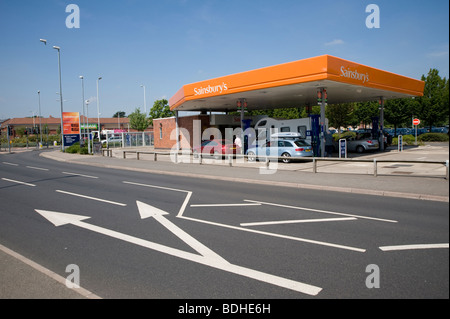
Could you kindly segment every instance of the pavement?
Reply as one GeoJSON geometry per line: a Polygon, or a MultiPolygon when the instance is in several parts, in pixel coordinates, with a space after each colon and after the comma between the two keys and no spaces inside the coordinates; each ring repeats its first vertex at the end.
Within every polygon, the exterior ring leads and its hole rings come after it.
{"type": "MultiPolygon", "coordinates": [[[[300,189],[311,189],[360,194],[445,202],[449,202],[448,162],[449,156],[449,145],[445,143],[431,143],[422,146],[406,147],[401,153],[393,146],[383,153],[349,154],[351,161],[326,161],[317,163],[317,172],[313,173],[313,162],[282,164],[284,163],[269,163],[269,170],[264,162],[250,163],[234,159],[231,165],[227,160],[219,161],[204,159],[202,163],[194,162],[190,156],[178,156],[178,164],[168,155],[157,155],[157,162],[152,154],[140,154],[138,161],[136,153],[126,153],[127,158],[123,158],[123,149],[112,149],[112,157],[71,154],[62,153],[57,149],[41,151],[40,156],[53,160],[93,166],[160,174],[220,180],[280,187],[292,187],[300,189]],[[374,159],[379,162],[377,166],[377,177],[374,176],[374,159]],[[418,161],[421,163],[403,162],[405,161],[418,161]],[[435,161],[440,164],[429,164],[435,161]]],[[[74,289],[65,287],[65,279],[1,245],[0,243],[0,299],[59,299],[100,298],[94,294],[82,288],[74,289]],[[28,279],[28,289],[6,283],[12,281],[5,279],[17,276],[28,279]]],[[[152,147],[127,149],[127,151],[154,152],[152,147]]]]}

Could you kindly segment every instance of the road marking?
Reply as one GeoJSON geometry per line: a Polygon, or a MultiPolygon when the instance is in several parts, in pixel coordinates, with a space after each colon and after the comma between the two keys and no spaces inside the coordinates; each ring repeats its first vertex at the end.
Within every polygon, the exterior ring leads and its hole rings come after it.
{"type": "Polygon", "coordinates": [[[240,225],[244,227],[252,226],[271,225],[284,224],[305,223],[321,222],[340,221],[344,221],[357,220],[357,218],[351,217],[348,217],[344,218],[333,218],[313,219],[292,220],[278,221],[259,222],[247,223],[241,223],[240,225]]]}
{"type": "Polygon", "coordinates": [[[30,166],[26,166],[27,168],[32,169],[45,171],[49,171],[49,169],[36,167],[30,166]]]}
{"type": "Polygon", "coordinates": [[[296,241],[309,243],[336,248],[364,253],[367,250],[363,249],[349,246],[313,240],[297,237],[290,236],[267,232],[235,226],[219,223],[204,220],[183,216],[177,216],[177,217],[196,222],[227,228],[264,235],[280,238],[296,241]]]}
{"type": "Polygon", "coordinates": [[[97,201],[111,204],[121,206],[127,206],[127,204],[125,204],[117,202],[107,200],[93,197],[79,194],[74,193],[60,190],[56,190],[56,192],[74,196],[80,197],[97,201]]]}
{"type": "Polygon", "coordinates": [[[6,178],[2,178],[2,180],[8,181],[14,183],[20,184],[28,186],[35,187],[36,185],[28,183],[15,180],[8,179],[6,178]]]}
{"type": "Polygon", "coordinates": [[[153,217],[157,221],[196,251],[205,257],[213,258],[222,261],[220,262],[228,263],[227,261],[210,249],[188,234],[170,221],[163,216],[169,214],[169,213],[139,201],[137,201],[137,204],[141,219],[145,219],[149,217],[153,217]]]}
{"type": "Polygon", "coordinates": [[[237,207],[254,206],[261,206],[261,204],[259,203],[238,203],[236,204],[193,204],[189,206],[192,207],[237,207]]]}
{"type": "Polygon", "coordinates": [[[293,206],[266,202],[250,200],[243,200],[247,202],[260,203],[264,205],[268,205],[286,208],[300,210],[310,211],[328,214],[344,216],[353,217],[361,219],[366,219],[380,221],[384,222],[397,223],[397,221],[393,220],[377,218],[365,216],[351,214],[335,212],[328,211],[315,209],[300,207],[293,206]]]}
{"type": "MultiPolygon", "coordinates": [[[[45,275],[55,280],[63,285],[66,285],[66,279],[58,274],[25,257],[10,249],[0,244],[0,250],[11,256],[15,258],[45,275]]],[[[73,291],[88,299],[102,299],[102,298],[87,290],[81,287],[74,289],[70,289],[73,291]]]]}
{"type": "Polygon", "coordinates": [[[88,178],[94,179],[98,179],[100,177],[91,176],[82,174],[67,172],[61,172],[64,174],[76,176],[88,178]]]}
{"type": "Polygon", "coordinates": [[[172,191],[179,192],[187,193],[186,197],[177,215],[177,217],[182,215],[183,214],[192,195],[192,192],[190,191],[177,189],[159,186],[146,184],[137,183],[133,182],[123,181],[123,183],[133,185],[145,187],[154,188],[172,191]]]}
{"type": "Polygon", "coordinates": [[[7,162],[3,162],[3,164],[13,166],[20,166],[18,164],[7,162]]]}
{"type": "Polygon", "coordinates": [[[445,243],[443,244],[420,244],[406,245],[388,246],[384,246],[378,248],[383,251],[390,251],[407,250],[428,249],[445,248],[449,248],[449,243],[445,243]]]}
{"type": "Polygon", "coordinates": [[[83,220],[91,218],[86,216],[66,214],[55,212],[40,210],[34,210],[56,226],[61,226],[66,224],[70,224],[98,233],[137,245],[180,258],[232,273],[240,275],[260,281],[302,293],[314,296],[321,292],[322,288],[262,272],[248,268],[223,262],[214,258],[210,258],[166,246],[145,240],[108,229],[83,222],[83,220]]]}

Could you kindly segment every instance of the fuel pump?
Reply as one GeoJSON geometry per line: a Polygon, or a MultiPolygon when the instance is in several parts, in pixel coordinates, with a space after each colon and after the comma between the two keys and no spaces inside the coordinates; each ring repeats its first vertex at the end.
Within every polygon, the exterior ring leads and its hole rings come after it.
{"type": "Polygon", "coordinates": [[[312,114],[311,116],[310,114],[311,122],[311,144],[313,148],[314,156],[316,157],[320,157],[321,144],[320,137],[321,130],[320,129],[320,115],[312,114]]]}

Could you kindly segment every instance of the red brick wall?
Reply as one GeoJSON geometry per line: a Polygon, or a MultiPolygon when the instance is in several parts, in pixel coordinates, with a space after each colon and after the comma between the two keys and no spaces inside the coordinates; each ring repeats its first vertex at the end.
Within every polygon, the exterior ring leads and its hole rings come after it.
{"type": "MultiPolygon", "coordinates": [[[[153,119],[154,141],[154,149],[172,149],[176,144],[176,121],[175,117],[170,117],[172,118],[153,119]],[[160,128],[162,132],[162,138],[160,138],[160,128]],[[170,138],[172,133],[172,139],[170,138]]],[[[181,148],[191,148],[193,145],[193,128],[194,120],[201,120],[201,132],[202,132],[209,127],[210,120],[209,119],[209,115],[194,115],[196,116],[179,117],[180,137],[180,143],[181,148]]]]}

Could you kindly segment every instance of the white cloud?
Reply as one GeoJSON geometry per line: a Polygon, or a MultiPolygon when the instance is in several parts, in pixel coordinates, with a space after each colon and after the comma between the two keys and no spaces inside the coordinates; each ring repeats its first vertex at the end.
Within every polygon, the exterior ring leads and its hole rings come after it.
{"type": "Polygon", "coordinates": [[[336,39],[330,42],[325,43],[325,46],[329,46],[340,45],[344,44],[344,41],[340,39],[336,39]]]}

